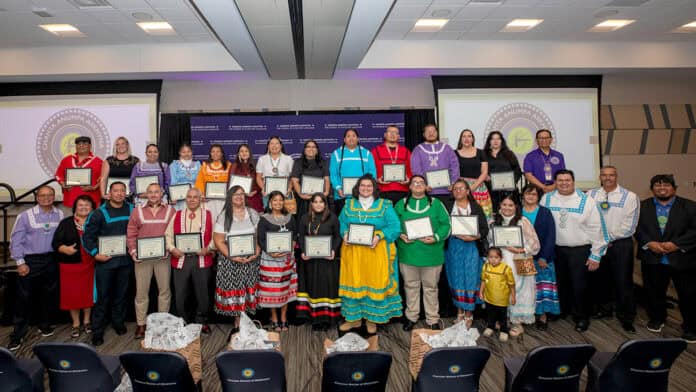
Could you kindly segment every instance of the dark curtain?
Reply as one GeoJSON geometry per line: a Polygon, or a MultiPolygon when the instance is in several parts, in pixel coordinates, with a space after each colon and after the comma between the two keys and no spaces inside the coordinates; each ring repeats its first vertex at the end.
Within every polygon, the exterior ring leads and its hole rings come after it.
{"type": "Polygon", "coordinates": [[[407,147],[412,150],[423,141],[422,132],[424,126],[428,124],[435,124],[435,113],[434,109],[414,109],[404,111],[405,117],[405,130],[404,135],[406,148],[407,147]]]}
{"type": "Polygon", "coordinates": [[[190,143],[191,139],[190,118],[191,114],[187,113],[162,113],[160,120],[160,133],[158,143],[160,154],[160,160],[163,162],[171,162],[178,159],[178,148],[184,143],[190,143]]]}

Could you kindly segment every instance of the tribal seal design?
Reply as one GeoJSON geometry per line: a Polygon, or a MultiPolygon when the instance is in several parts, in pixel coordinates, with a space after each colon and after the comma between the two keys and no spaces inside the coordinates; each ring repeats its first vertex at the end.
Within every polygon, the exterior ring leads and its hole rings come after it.
{"type": "Polygon", "coordinates": [[[555,147],[556,141],[555,137],[554,126],[549,116],[540,108],[534,105],[523,102],[517,102],[503,105],[490,116],[485,128],[485,138],[490,132],[497,131],[501,132],[504,136],[508,146],[517,156],[523,156],[535,148],[535,134],[538,129],[547,129],[551,131],[554,136],[551,148],[555,147]]]}

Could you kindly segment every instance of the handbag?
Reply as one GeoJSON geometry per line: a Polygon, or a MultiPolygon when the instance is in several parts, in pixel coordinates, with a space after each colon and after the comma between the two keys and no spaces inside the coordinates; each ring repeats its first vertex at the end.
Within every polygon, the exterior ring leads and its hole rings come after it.
{"type": "Polygon", "coordinates": [[[295,215],[297,211],[297,202],[293,193],[291,192],[288,196],[284,201],[284,206],[288,213],[295,215]]]}
{"type": "Polygon", "coordinates": [[[525,256],[516,257],[513,259],[516,269],[517,275],[522,276],[532,276],[538,274],[534,264],[533,256],[529,256],[523,255],[525,256]]]}

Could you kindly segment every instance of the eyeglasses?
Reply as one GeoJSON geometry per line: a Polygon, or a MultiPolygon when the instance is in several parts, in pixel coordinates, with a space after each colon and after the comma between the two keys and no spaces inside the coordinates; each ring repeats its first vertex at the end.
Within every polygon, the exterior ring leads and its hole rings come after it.
{"type": "Polygon", "coordinates": [[[242,197],[246,195],[243,193],[233,193],[232,196],[235,197],[242,197]]]}
{"type": "Polygon", "coordinates": [[[552,137],[537,137],[537,140],[548,140],[552,139],[552,137]]]}
{"type": "Polygon", "coordinates": [[[414,181],[413,180],[412,185],[420,185],[424,186],[425,184],[425,182],[423,181],[414,181]]]}
{"type": "Polygon", "coordinates": [[[457,192],[462,192],[467,190],[467,188],[463,187],[454,187],[453,190],[457,192]]]}

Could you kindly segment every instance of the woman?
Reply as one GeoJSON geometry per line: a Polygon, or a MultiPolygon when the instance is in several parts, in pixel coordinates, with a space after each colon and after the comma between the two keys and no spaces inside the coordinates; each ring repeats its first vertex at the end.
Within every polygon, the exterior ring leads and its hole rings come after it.
{"type": "Polygon", "coordinates": [[[312,329],[325,331],[341,317],[341,301],[338,295],[340,262],[340,248],[342,240],[338,218],[330,211],[326,194],[314,193],[309,200],[309,210],[300,220],[298,232],[298,239],[301,250],[300,257],[302,261],[297,262],[298,278],[298,289],[296,310],[298,318],[312,321],[312,329]],[[331,256],[324,258],[311,258],[306,255],[305,238],[313,236],[331,236],[331,256]]]}
{"type": "Polygon", "coordinates": [[[257,166],[256,181],[263,193],[263,205],[267,207],[268,197],[265,188],[265,177],[288,177],[288,189],[284,190],[286,194],[290,192],[290,183],[289,178],[292,170],[293,164],[292,158],[284,153],[284,148],[280,137],[276,136],[271,136],[267,143],[266,154],[260,157],[257,166]]]}
{"type": "Polygon", "coordinates": [[[318,146],[315,141],[310,139],[304,145],[302,157],[294,162],[291,174],[291,181],[297,203],[297,212],[296,217],[298,221],[307,213],[310,205],[310,200],[313,196],[312,193],[306,194],[301,193],[303,176],[322,178],[324,184],[322,194],[328,198],[330,187],[328,162],[323,160],[318,146]]]}
{"type": "Polygon", "coordinates": [[[258,225],[258,242],[262,249],[260,266],[258,290],[258,302],[260,307],[271,308],[271,329],[275,331],[288,331],[287,315],[288,303],[296,299],[297,289],[297,277],[294,254],[295,237],[297,232],[297,226],[293,216],[284,208],[285,196],[280,191],[272,191],[268,196],[268,205],[258,225]],[[293,239],[290,250],[286,252],[267,252],[267,236],[268,232],[290,232],[293,239]],[[280,312],[275,311],[280,307],[280,312]]]}
{"type": "Polygon", "coordinates": [[[522,213],[533,225],[540,243],[540,250],[534,259],[537,272],[535,277],[536,287],[536,304],[535,313],[537,317],[536,327],[542,331],[547,329],[547,314],[559,315],[560,311],[554,261],[555,256],[554,249],[556,240],[555,225],[552,213],[545,207],[538,205],[543,194],[541,190],[530,182],[524,188],[522,193],[523,199],[523,206],[522,213]]]}
{"type": "Polygon", "coordinates": [[[456,154],[459,162],[460,176],[468,182],[474,198],[482,208],[487,218],[490,219],[492,212],[492,202],[485,181],[488,176],[488,163],[485,155],[482,150],[475,147],[475,138],[473,132],[468,129],[463,129],[460,134],[456,154]]]}
{"type": "Polygon", "coordinates": [[[361,326],[362,320],[366,320],[367,333],[374,334],[378,331],[376,324],[387,323],[391,318],[401,316],[402,312],[401,298],[398,291],[398,276],[395,241],[400,234],[400,223],[390,201],[379,198],[378,184],[372,175],[366,174],[359,178],[357,185],[353,189],[352,198],[348,200],[339,217],[340,229],[343,236],[339,282],[339,293],[342,303],[341,312],[346,321],[338,328],[344,332],[361,326]],[[374,226],[374,235],[370,246],[347,243],[350,224],[369,224],[374,226]]]}
{"type": "Polygon", "coordinates": [[[239,317],[242,312],[255,314],[257,306],[257,297],[256,293],[258,284],[260,248],[257,244],[255,254],[242,257],[230,257],[227,242],[227,236],[255,234],[259,219],[257,212],[245,205],[245,194],[242,186],[233,186],[227,193],[223,210],[216,220],[213,239],[218,252],[215,297],[215,312],[221,315],[234,317],[232,333],[239,331],[239,317]]]}
{"type": "Polygon", "coordinates": [[[471,194],[468,182],[463,179],[459,179],[453,185],[454,204],[450,213],[453,216],[476,216],[478,223],[478,236],[455,235],[449,236],[445,257],[445,270],[453,301],[458,310],[457,320],[465,322],[468,329],[473,324],[473,314],[479,294],[480,279],[483,262],[484,242],[488,234],[487,220],[481,207],[476,203],[471,194]]]}
{"type": "MultiPolygon", "coordinates": [[[[195,182],[201,166],[200,162],[193,160],[193,153],[190,145],[184,142],[179,149],[179,160],[173,161],[169,167],[170,173],[170,185],[189,184],[193,185],[195,182]]],[[[185,209],[186,205],[185,200],[170,201],[169,202],[175,205],[175,209],[180,210],[185,209]]]]}
{"type": "MultiPolygon", "coordinates": [[[[510,336],[515,337],[520,335],[525,331],[521,324],[532,324],[535,319],[536,284],[534,275],[518,275],[514,259],[536,255],[540,249],[540,244],[534,228],[527,218],[522,216],[521,209],[511,194],[501,200],[499,212],[493,217],[492,226],[511,226],[516,225],[521,227],[524,244],[524,248],[512,247],[502,247],[503,261],[511,267],[515,281],[516,303],[508,307],[510,320],[513,325],[510,329],[510,336]]],[[[492,237],[492,229],[488,237],[492,237]]],[[[493,243],[493,238],[488,239],[493,243]]]]}
{"type": "Polygon", "coordinates": [[[100,189],[103,199],[109,200],[108,183],[108,178],[114,178],[120,179],[125,184],[128,184],[132,171],[136,164],[140,162],[138,157],[131,155],[131,150],[129,142],[126,138],[121,136],[116,139],[114,143],[112,154],[103,161],[102,166],[100,189]]]}
{"type": "Polygon", "coordinates": [[[147,198],[144,192],[140,194],[137,194],[136,185],[136,177],[149,176],[157,176],[162,191],[165,196],[162,200],[166,201],[166,197],[170,180],[169,172],[167,164],[159,161],[159,147],[155,144],[149,144],[146,148],[146,161],[142,162],[142,161],[135,165],[130,176],[130,187],[131,193],[135,194],[134,203],[139,204],[147,202],[147,198]]]}
{"type": "Polygon", "coordinates": [[[261,189],[255,180],[256,178],[256,173],[255,166],[250,148],[248,144],[241,144],[238,148],[235,161],[231,163],[230,170],[230,175],[250,177],[252,185],[249,193],[246,197],[246,205],[252,208],[258,212],[263,212],[263,204],[261,198],[261,189]]]}
{"type": "Polygon", "coordinates": [[[359,144],[359,136],[357,130],[349,127],[344,133],[342,146],[335,150],[331,155],[329,168],[330,174],[330,181],[334,189],[334,212],[339,216],[347,199],[351,198],[353,193],[353,189],[343,189],[343,178],[358,178],[366,174],[370,174],[376,179],[376,168],[374,160],[370,151],[359,144]]]}
{"type": "Polygon", "coordinates": [[[488,168],[489,176],[486,182],[491,194],[493,205],[493,210],[497,210],[500,202],[504,196],[515,191],[496,190],[492,190],[491,186],[490,177],[491,173],[513,172],[514,176],[515,184],[517,184],[522,176],[522,171],[516,156],[508,147],[506,141],[500,131],[493,131],[488,134],[484,148],[484,152],[488,162],[488,168]]]}
{"type": "MultiPolygon", "coordinates": [[[[218,144],[213,144],[210,146],[208,159],[202,164],[195,182],[195,187],[198,188],[205,197],[205,193],[206,183],[211,182],[228,182],[231,163],[227,159],[224,151],[222,145],[218,144]]],[[[206,199],[206,207],[211,213],[216,222],[225,204],[225,200],[215,199],[206,199]]]]}
{"type": "Polygon", "coordinates": [[[81,195],[76,198],[73,208],[73,216],[63,219],[57,228],[52,241],[52,246],[58,255],[60,278],[60,309],[69,311],[72,321],[71,337],[76,338],[80,336],[80,311],[83,311],[83,331],[88,334],[92,333],[90,321],[91,309],[94,304],[94,277],[95,259],[80,245],[85,221],[90,212],[95,208],[95,203],[89,195],[81,195]]]}

